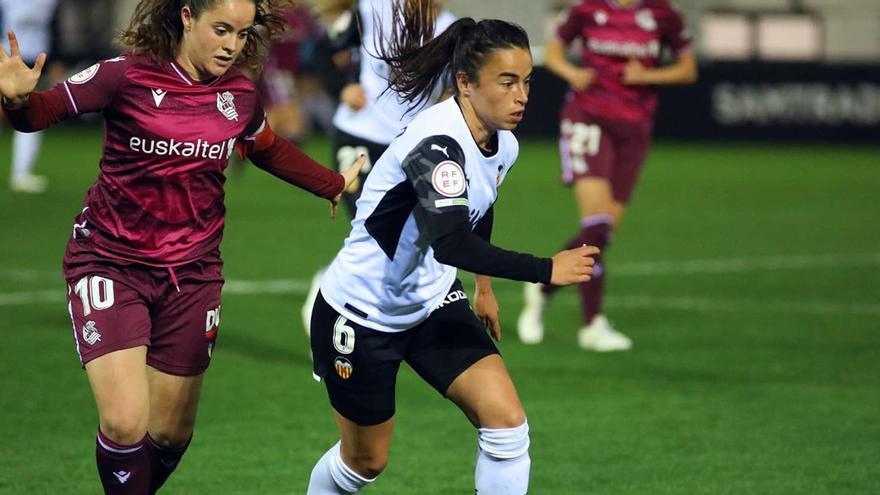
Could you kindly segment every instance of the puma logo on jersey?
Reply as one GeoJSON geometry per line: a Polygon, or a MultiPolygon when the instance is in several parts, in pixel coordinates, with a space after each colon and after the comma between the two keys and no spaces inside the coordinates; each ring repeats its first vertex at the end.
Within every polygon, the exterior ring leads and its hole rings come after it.
{"type": "Polygon", "coordinates": [[[436,144],[432,144],[430,150],[431,148],[431,151],[437,150],[442,152],[447,158],[449,158],[448,151],[447,153],[448,146],[446,147],[442,147],[436,144]]]}
{"type": "Polygon", "coordinates": [[[161,89],[152,89],[151,91],[156,107],[158,108],[163,100],[167,92],[161,89]]]}

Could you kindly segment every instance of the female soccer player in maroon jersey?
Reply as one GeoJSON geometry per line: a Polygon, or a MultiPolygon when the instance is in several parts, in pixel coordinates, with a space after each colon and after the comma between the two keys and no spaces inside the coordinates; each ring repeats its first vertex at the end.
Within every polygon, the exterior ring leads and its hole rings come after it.
{"type": "Polygon", "coordinates": [[[240,64],[259,69],[260,55],[269,38],[283,29],[278,10],[286,2],[278,0],[142,0],[137,6],[129,27],[119,38],[131,50],[118,57],[95,64],[48,91],[34,92],[46,55],[39,56],[32,70],[22,61],[15,34],[8,33],[11,55],[0,49],[0,95],[9,120],[18,130],[33,131],[85,112],[103,112],[106,135],[99,177],[86,194],[83,210],[75,221],[63,264],[77,349],[88,376],[100,416],[96,450],[98,473],[106,494],[144,494],[156,492],[178,463],[192,436],[204,370],[208,367],[219,324],[222,278],[219,248],[224,222],[224,168],[235,149],[267,172],[331,201],[333,214],[343,188],[356,177],[363,159],[343,175],[320,166],[292,145],[276,137],[266,123],[252,83],[237,69],[240,64]]]}
{"type": "MultiPolygon", "coordinates": [[[[572,186],[577,202],[581,221],[579,231],[569,242],[568,246],[591,245],[599,247],[604,255],[613,230],[618,225],[633,191],[650,144],[653,118],[657,102],[656,85],[693,83],[697,74],[695,58],[690,49],[690,39],[681,16],[666,0],[583,0],[568,12],[568,16],[546,48],[546,67],[569,83],[571,88],[561,113],[561,132],[560,147],[564,182],[572,186]],[[583,42],[582,66],[573,65],[566,60],[563,47],[577,38],[583,42]],[[676,59],[670,65],[659,67],[663,46],[670,48],[676,59]]],[[[582,348],[598,351],[617,351],[630,349],[632,341],[613,328],[600,310],[606,270],[598,257],[592,281],[579,285],[584,325],[579,331],[578,342],[582,348]]],[[[554,288],[550,286],[526,285],[525,306],[518,320],[519,337],[523,342],[534,344],[543,339],[543,312],[546,301],[554,288]]]]}

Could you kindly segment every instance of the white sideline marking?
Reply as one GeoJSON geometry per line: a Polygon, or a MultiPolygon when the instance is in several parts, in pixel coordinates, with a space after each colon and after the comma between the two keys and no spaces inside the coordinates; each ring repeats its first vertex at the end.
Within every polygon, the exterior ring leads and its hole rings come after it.
{"type": "MultiPolygon", "coordinates": [[[[709,312],[756,312],[765,311],[800,314],[828,315],[843,314],[873,316],[880,316],[880,304],[858,303],[853,304],[831,303],[815,301],[800,301],[721,299],[684,297],[661,297],[641,295],[609,296],[605,300],[609,306],[622,308],[709,312]]],[[[245,281],[232,280],[227,282],[223,292],[224,296],[237,295],[286,294],[299,295],[306,295],[310,283],[304,280],[245,281]]],[[[38,291],[15,293],[0,293],[0,307],[50,303],[54,304],[66,301],[63,290],[55,291],[38,291]]],[[[574,307],[579,305],[577,298],[561,298],[558,303],[574,307]]],[[[519,287],[506,287],[495,292],[520,295],[519,287]]]]}
{"type": "MultiPolygon", "coordinates": [[[[767,256],[746,258],[731,258],[672,261],[616,262],[611,268],[614,276],[636,276],[678,274],[723,273],[764,270],[789,270],[819,268],[838,268],[872,266],[880,266],[880,253],[863,253],[859,254],[794,255],[767,256]]],[[[61,271],[46,271],[22,269],[0,269],[0,280],[25,282],[48,281],[62,281],[61,271]]],[[[245,290],[251,284],[275,284],[278,290],[289,286],[294,293],[302,288],[303,280],[282,280],[257,282],[228,280],[226,284],[227,289],[232,285],[240,283],[234,290],[245,290]]]]}
{"type": "Polygon", "coordinates": [[[834,268],[872,266],[880,266],[880,253],[836,255],[796,255],[747,258],[714,259],[660,262],[632,262],[616,263],[609,267],[612,276],[632,276],[678,274],[723,273],[763,270],[783,270],[821,268],[834,268]]]}
{"type": "Polygon", "coordinates": [[[249,281],[232,279],[225,282],[223,289],[224,295],[284,294],[291,294],[304,295],[309,291],[311,280],[286,279],[259,281],[249,281]]]}
{"type": "MultiPolygon", "coordinates": [[[[605,301],[609,306],[616,307],[639,309],[661,309],[685,311],[722,312],[769,312],[826,315],[844,314],[853,315],[880,316],[880,304],[847,304],[820,302],[798,301],[723,299],[680,297],[670,297],[636,296],[608,296],[605,301]]],[[[567,305],[579,306],[580,302],[573,298],[568,298],[562,302],[567,305]]]]}
{"type": "MultiPolygon", "coordinates": [[[[796,269],[880,266],[880,253],[843,255],[800,255],[659,262],[639,262],[615,263],[612,276],[642,276],[676,274],[725,273],[758,270],[787,270],[796,269]]],[[[696,298],[688,297],[662,297],[633,295],[629,296],[609,296],[606,300],[609,305],[630,308],[661,309],[685,311],[770,311],[807,314],[850,314],[880,316],[880,304],[848,304],[802,301],[786,301],[696,298]]],[[[223,291],[224,295],[290,294],[304,295],[309,291],[310,280],[300,279],[286,279],[255,281],[231,279],[226,281],[223,291]]],[[[64,291],[60,288],[55,290],[0,293],[0,307],[34,304],[65,302],[64,291]]],[[[60,278],[60,273],[55,272],[20,269],[2,269],[0,273],[0,280],[31,282],[60,278]]],[[[498,292],[519,295],[519,288],[504,287],[498,292]]],[[[579,303],[573,298],[565,298],[560,303],[575,306],[579,303]]]]}
{"type": "Polygon", "coordinates": [[[53,303],[62,302],[66,300],[64,289],[60,288],[57,290],[51,290],[9,293],[0,293],[0,306],[8,306],[32,304],[47,303],[53,303]]]}

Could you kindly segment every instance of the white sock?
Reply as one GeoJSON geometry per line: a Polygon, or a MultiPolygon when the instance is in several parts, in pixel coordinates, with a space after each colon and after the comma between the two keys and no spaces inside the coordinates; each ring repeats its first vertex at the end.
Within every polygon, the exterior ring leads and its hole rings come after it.
{"type": "Polygon", "coordinates": [[[527,421],[518,427],[501,429],[479,428],[479,450],[477,458],[475,475],[476,495],[525,495],[528,491],[528,486],[531,461],[528,452],[530,442],[528,434],[529,430],[527,421]]]}
{"type": "Polygon", "coordinates": [[[31,173],[33,170],[35,162],[42,140],[42,132],[26,133],[15,131],[13,134],[13,159],[12,176],[15,177],[31,173]]]}
{"type": "Polygon", "coordinates": [[[340,454],[340,443],[338,442],[326,452],[314,467],[311,474],[307,495],[345,495],[357,493],[362,487],[376,480],[362,477],[345,465],[340,454]]]}

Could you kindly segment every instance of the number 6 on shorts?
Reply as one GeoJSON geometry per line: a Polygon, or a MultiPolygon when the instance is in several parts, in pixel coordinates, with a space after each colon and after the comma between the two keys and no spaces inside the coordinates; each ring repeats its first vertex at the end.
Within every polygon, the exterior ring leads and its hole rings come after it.
{"type": "Polygon", "coordinates": [[[353,352],[355,344],[355,333],[354,329],[346,324],[348,320],[340,315],[334,324],[333,339],[333,343],[335,348],[339,353],[347,355],[353,352]]]}

